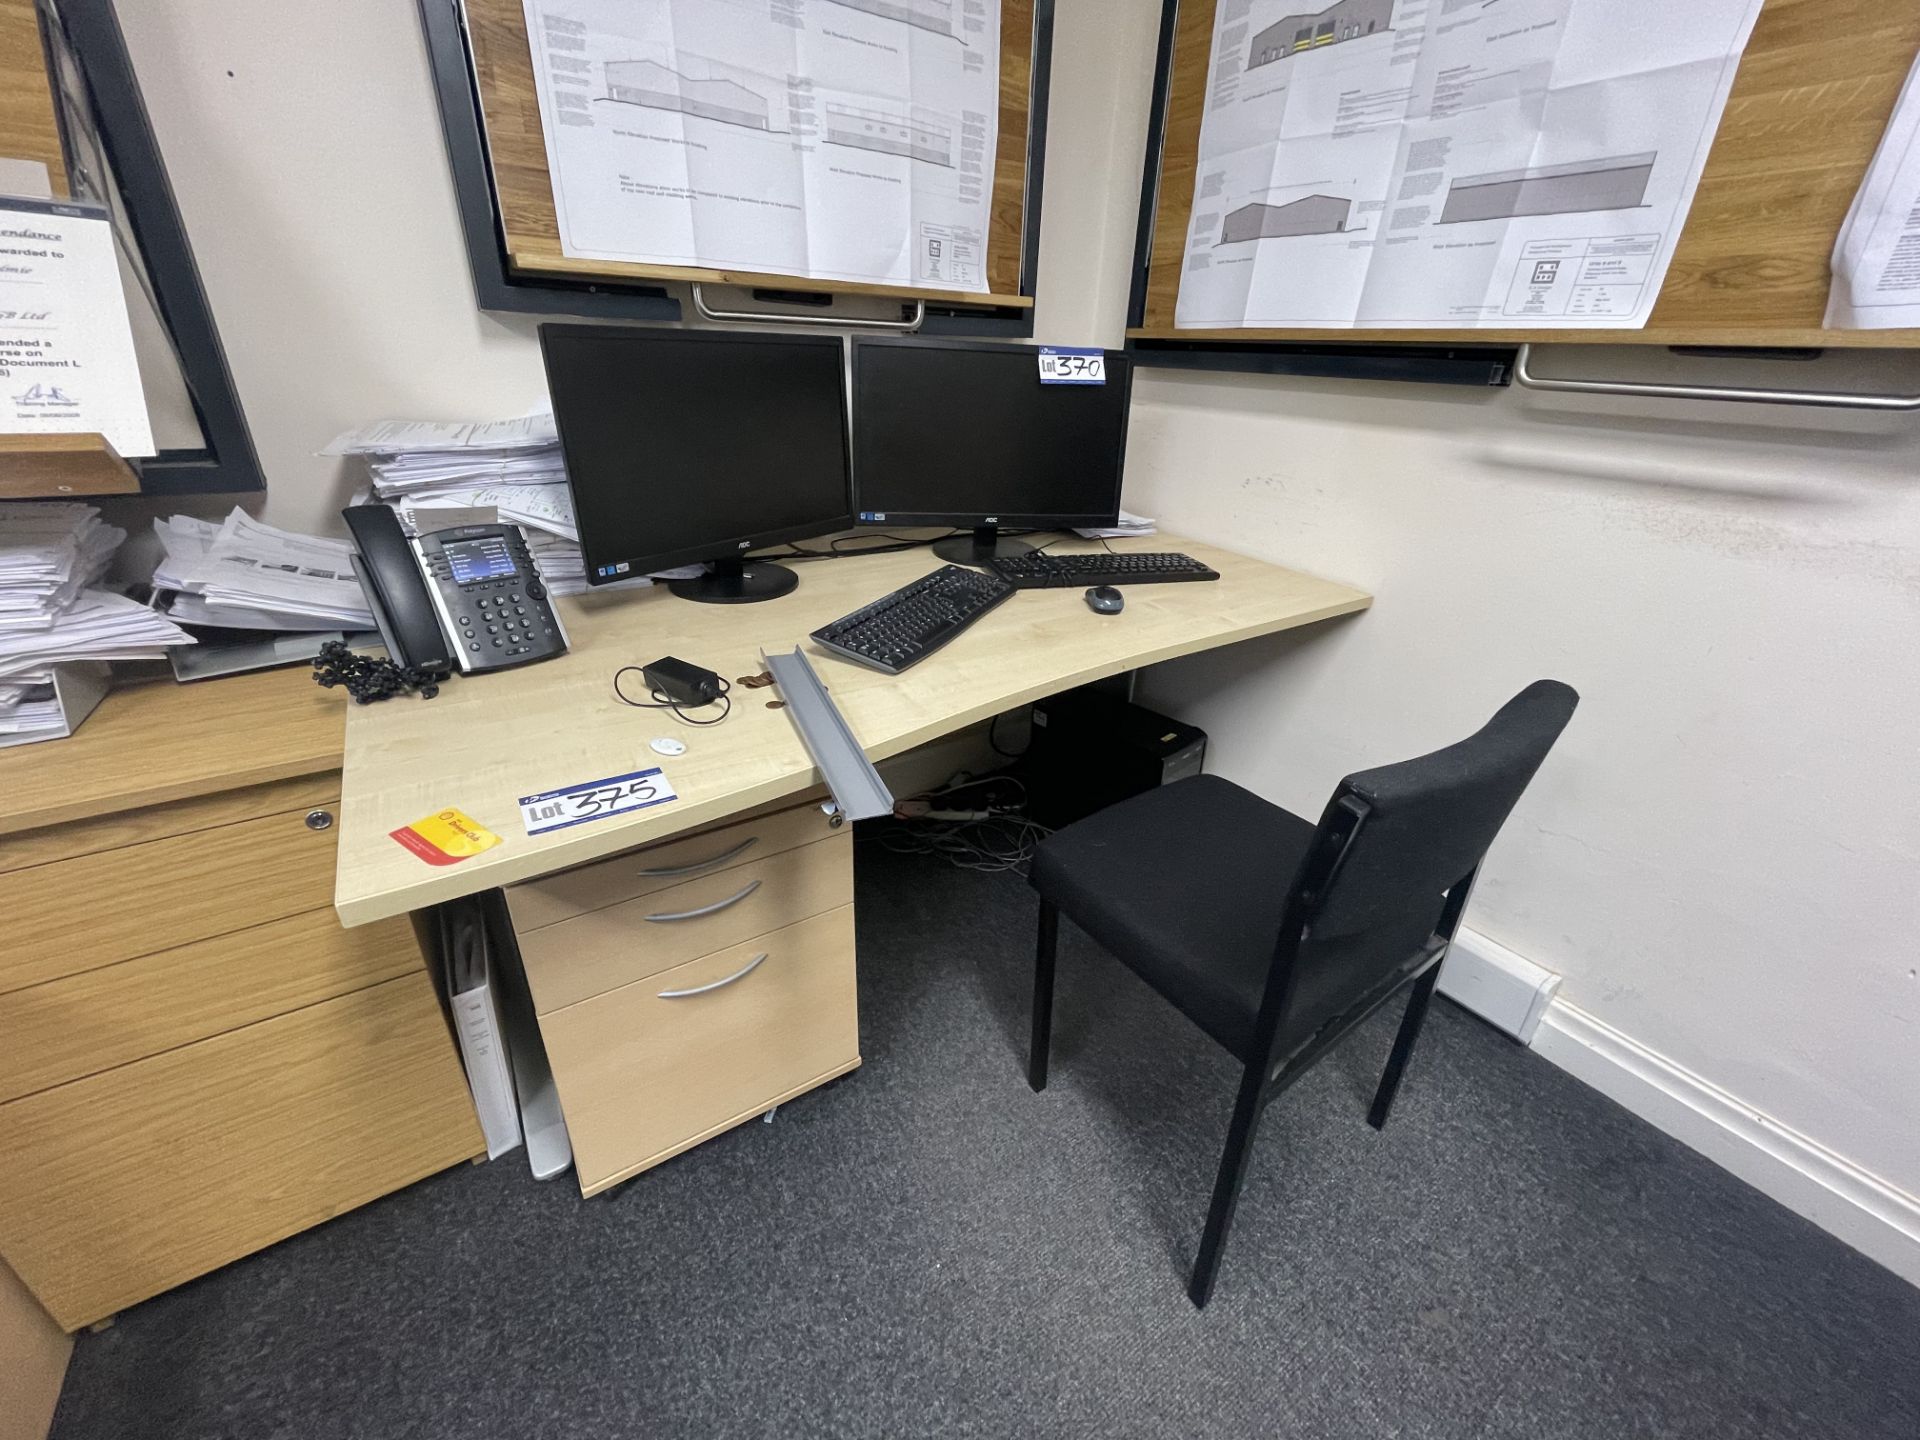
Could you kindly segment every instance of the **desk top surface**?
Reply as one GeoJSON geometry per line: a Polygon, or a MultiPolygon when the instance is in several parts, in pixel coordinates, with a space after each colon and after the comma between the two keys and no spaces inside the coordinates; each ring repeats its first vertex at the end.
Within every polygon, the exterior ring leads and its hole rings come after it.
{"type": "MultiPolygon", "coordinates": [[[[1021,592],[902,676],[891,676],[835,658],[805,639],[810,631],[940,566],[927,550],[799,563],[799,589],[775,601],[744,605],[696,605],[657,588],[560,601],[572,648],[560,659],[490,676],[455,679],[434,699],[349,707],[335,908],[350,927],[576,865],[697,828],[813,788],[821,780],[773,689],[747,689],[739,680],[763,671],[761,653],[802,647],[871,759],[881,760],[1035,699],[1137,667],[1367,608],[1367,593],[1168,535],[1113,542],[1116,550],[1183,550],[1222,572],[1220,582],[1131,586],[1119,616],[1092,613],[1079,586],[1021,592]],[[518,798],[658,765],[680,797],[669,803],[530,837],[519,819],[518,798]],[[630,708],[612,696],[614,672],[671,654],[734,681],[732,714],[717,727],[693,727],[669,711],[630,708]],[[453,806],[501,837],[502,844],[452,866],[430,866],[390,837],[392,831],[453,806]],[[663,758],[649,747],[657,736],[684,741],[685,754],[663,758]]],[[[1070,539],[1051,548],[1057,553],[1097,550],[1097,545],[1070,539]]]]}

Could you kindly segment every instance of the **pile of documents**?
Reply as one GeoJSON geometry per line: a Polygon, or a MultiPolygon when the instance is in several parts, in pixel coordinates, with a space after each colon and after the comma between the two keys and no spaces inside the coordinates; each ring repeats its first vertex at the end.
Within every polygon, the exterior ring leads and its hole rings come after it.
{"type": "Polygon", "coordinates": [[[25,684],[29,676],[38,675],[43,681],[51,665],[70,661],[97,660],[164,659],[167,647],[194,643],[193,637],[137,601],[103,589],[87,588],[46,629],[32,631],[13,629],[0,631],[0,685],[25,684]]]}
{"type": "MultiPolygon", "coordinates": [[[[378,497],[397,508],[408,531],[419,534],[457,525],[494,522],[518,524],[526,534],[533,559],[550,591],[557,595],[580,594],[588,587],[564,464],[550,412],[513,419],[478,423],[406,421],[383,421],[337,437],[323,454],[363,456],[373,482],[366,498],[378,497]]],[[[645,578],[620,583],[646,585],[645,578]]]]}
{"type": "Polygon", "coordinates": [[[1156,532],[1157,526],[1154,520],[1136,515],[1124,510],[1119,510],[1116,524],[1108,527],[1080,527],[1074,532],[1085,539],[1136,537],[1151,535],[1156,532]]]}
{"type": "Polygon", "coordinates": [[[235,508],[222,525],[179,515],[153,522],[166,556],[152,576],[156,598],[172,619],[181,623],[278,632],[356,630],[373,629],[374,620],[350,563],[352,548],[347,542],[292,533],[268,526],[235,508]]]}
{"type": "Polygon", "coordinates": [[[98,580],[118,545],[125,539],[125,532],[103,522],[96,507],[72,502],[33,502],[0,506],[0,630],[43,630],[51,626],[54,617],[71,605],[82,589],[98,580]]]}
{"type": "Polygon", "coordinates": [[[57,735],[65,729],[53,684],[52,666],[69,662],[164,658],[166,647],[193,643],[192,637],[138,603],[97,585],[124,532],[103,523],[96,508],[81,503],[49,502],[0,506],[0,736],[57,735]]]}
{"type": "Polygon", "coordinates": [[[65,719],[60,700],[56,694],[50,674],[33,676],[14,681],[0,681],[0,738],[23,737],[43,733],[51,735],[65,728],[65,719]]]}

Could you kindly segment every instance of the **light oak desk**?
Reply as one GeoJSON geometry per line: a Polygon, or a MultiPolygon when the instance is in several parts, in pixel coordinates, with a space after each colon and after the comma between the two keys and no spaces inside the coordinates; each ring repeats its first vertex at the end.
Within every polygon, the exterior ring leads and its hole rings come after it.
{"type": "MultiPolygon", "coordinates": [[[[811,804],[822,782],[774,692],[738,683],[764,669],[760,651],[803,647],[868,755],[877,762],[1050,694],[1157,662],[1367,608],[1367,593],[1163,534],[1114,548],[1186,551],[1222,572],[1220,582],[1129,587],[1121,615],[1093,614],[1079,586],[1021,592],[903,676],[889,676],[822,653],[805,638],[810,631],[937,567],[927,550],[801,563],[799,589],[775,601],[737,606],[693,604],[659,589],[560,602],[572,649],[557,661],[447,684],[436,699],[349,708],[335,907],[350,928],[503,886],[586,1194],[596,1192],[860,1063],[853,1014],[851,838],[811,804]],[[519,819],[518,798],[658,765],[680,797],[666,804],[529,838],[519,819]],[[734,681],[730,718],[705,729],[614,700],[614,671],[671,654],[734,681]],[[448,867],[428,865],[390,837],[393,831],[453,806],[503,838],[497,847],[448,867]],[[657,736],[684,741],[685,754],[665,758],[648,747],[657,736]]],[[[1056,553],[1099,548],[1067,540],[1056,553]]]]}

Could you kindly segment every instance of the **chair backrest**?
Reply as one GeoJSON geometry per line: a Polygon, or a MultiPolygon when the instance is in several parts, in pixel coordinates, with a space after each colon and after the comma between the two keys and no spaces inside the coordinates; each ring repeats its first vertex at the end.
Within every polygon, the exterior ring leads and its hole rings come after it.
{"type": "Polygon", "coordinates": [[[1383,916],[1403,910],[1409,901],[1433,899],[1468,875],[1479,863],[1575,709],[1579,698],[1572,688],[1555,680],[1536,681],[1507,703],[1474,735],[1430,754],[1349,775],[1336,791],[1335,806],[1346,796],[1357,797],[1366,807],[1365,816],[1315,907],[1310,929],[1315,938],[1330,939],[1374,928],[1383,916]]]}
{"type": "Polygon", "coordinates": [[[1579,696],[1564,683],[1542,679],[1526,688],[1471,737],[1424,756],[1349,775],[1337,788],[1294,885],[1287,934],[1280,937],[1268,998],[1276,1003],[1289,993],[1315,996],[1319,1007],[1344,1011],[1394,987],[1419,957],[1437,926],[1446,940],[1465,900],[1464,887],[1572,714],[1579,696]]]}

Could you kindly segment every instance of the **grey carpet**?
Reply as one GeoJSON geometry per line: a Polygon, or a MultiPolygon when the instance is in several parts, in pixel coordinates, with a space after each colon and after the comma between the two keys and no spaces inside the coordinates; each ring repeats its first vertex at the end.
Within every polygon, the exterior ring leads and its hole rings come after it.
{"type": "Polygon", "coordinates": [[[1053,1084],[1035,1097],[1022,1078],[1034,898],[1018,877],[971,875],[862,844],[859,857],[863,1069],[595,1200],[529,1180],[521,1157],[451,1171],[130,1311],[108,1332],[80,1337],[54,1430],[57,1440],[216,1437],[1250,1436],[1381,1437],[1900,1437],[1920,1436],[1920,1293],[1459,1011],[1437,1005],[1388,1130],[1371,1132],[1363,1113],[1393,1021],[1378,1016],[1271,1109],[1212,1307],[1196,1314],[1182,1293],[1232,1096],[1232,1066],[1195,1030],[1070,927],[1064,932],[1053,1084]]]}

